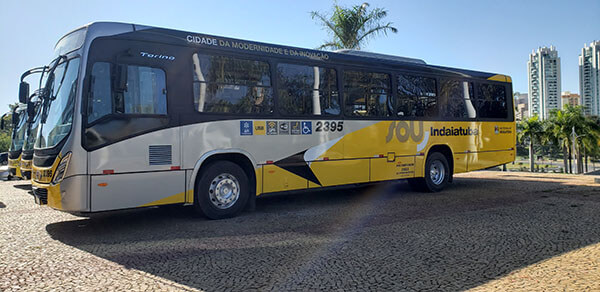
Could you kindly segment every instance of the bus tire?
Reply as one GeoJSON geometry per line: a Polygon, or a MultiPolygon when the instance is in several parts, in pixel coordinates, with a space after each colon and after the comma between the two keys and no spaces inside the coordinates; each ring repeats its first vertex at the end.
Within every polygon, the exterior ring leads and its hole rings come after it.
{"type": "Polygon", "coordinates": [[[218,161],[208,164],[202,171],[201,176],[196,185],[195,191],[194,208],[209,219],[221,219],[234,217],[240,213],[245,207],[250,195],[248,177],[242,168],[237,164],[230,161],[218,161]]]}
{"type": "Polygon", "coordinates": [[[425,175],[422,186],[425,191],[430,192],[437,192],[441,191],[445,187],[448,182],[451,175],[448,162],[446,156],[439,152],[434,152],[427,156],[425,167],[425,175]]]}

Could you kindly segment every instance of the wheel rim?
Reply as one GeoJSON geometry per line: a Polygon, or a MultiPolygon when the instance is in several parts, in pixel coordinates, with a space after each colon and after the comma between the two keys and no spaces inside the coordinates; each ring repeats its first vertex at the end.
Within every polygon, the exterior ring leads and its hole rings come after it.
{"type": "Polygon", "coordinates": [[[430,178],[432,182],[436,185],[438,185],[442,183],[445,177],[445,170],[444,166],[441,161],[437,160],[436,160],[431,163],[430,172],[430,178]]]}
{"type": "Polygon", "coordinates": [[[226,209],[230,207],[235,204],[239,197],[240,192],[240,188],[239,183],[235,176],[227,173],[222,173],[214,178],[211,183],[209,189],[209,194],[211,203],[216,207],[220,209],[226,209]]]}

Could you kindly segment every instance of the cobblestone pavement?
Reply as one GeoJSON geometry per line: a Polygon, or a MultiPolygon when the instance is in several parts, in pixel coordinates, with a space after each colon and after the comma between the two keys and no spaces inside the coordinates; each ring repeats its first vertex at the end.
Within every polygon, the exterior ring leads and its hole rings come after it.
{"type": "Polygon", "coordinates": [[[600,291],[600,185],[593,182],[594,177],[544,174],[525,174],[494,172],[475,172],[458,175],[447,190],[433,194],[411,192],[405,182],[347,190],[268,196],[257,199],[257,211],[227,220],[211,221],[195,216],[190,208],[157,208],[102,214],[89,218],[81,218],[35,205],[23,182],[0,182],[0,291],[85,291],[206,290],[211,291],[246,290],[337,290],[448,291],[472,289],[478,291],[501,290],[559,290],[600,291]]]}

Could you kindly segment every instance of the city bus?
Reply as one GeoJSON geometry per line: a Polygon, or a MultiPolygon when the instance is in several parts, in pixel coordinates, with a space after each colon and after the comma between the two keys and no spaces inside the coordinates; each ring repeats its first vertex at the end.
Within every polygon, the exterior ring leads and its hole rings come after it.
{"type": "Polygon", "coordinates": [[[21,178],[22,176],[20,166],[20,162],[22,149],[24,142],[25,137],[25,133],[27,126],[27,114],[26,105],[20,104],[12,110],[12,125],[13,127],[11,137],[11,141],[8,152],[8,161],[9,179],[13,177],[21,178]]]}
{"type": "Polygon", "coordinates": [[[27,180],[31,180],[31,174],[35,140],[37,136],[37,129],[39,125],[39,118],[41,111],[40,100],[34,101],[28,103],[27,110],[28,110],[27,117],[25,134],[22,151],[21,152],[20,162],[19,166],[20,166],[21,177],[27,180]],[[29,111],[31,106],[31,112],[29,111]]]}
{"type": "Polygon", "coordinates": [[[40,109],[41,109],[40,105],[41,101],[39,97],[42,91],[41,87],[44,80],[46,67],[38,67],[29,70],[22,74],[21,81],[22,81],[27,77],[33,74],[40,74],[39,87],[31,96],[29,96],[26,102],[27,107],[26,116],[26,125],[19,166],[22,179],[31,180],[31,174],[33,155],[34,150],[33,149],[37,135],[37,128],[39,124],[39,117],[41,113],[40,109]]]}
{"type": "Polygon", "coordinates": [[[34,149],[32,182],[36,196],[53,208],[77,214],[172,204],[191,205],[200,213],[211,219],[233,217],[246,208],[252,209],[257,195],[302,190],[306,191],[406,179],[414,189],[431,192],[440,191],[451,182],[454,174],[497,166],[514,161],[516,144],[511,78],[505,75],[431,65],[421,60],[358,51],[320,51],[133,24],[103,22],[89,24],[70,32],[58,41],[45,86],[40,124],[34,149]]]}

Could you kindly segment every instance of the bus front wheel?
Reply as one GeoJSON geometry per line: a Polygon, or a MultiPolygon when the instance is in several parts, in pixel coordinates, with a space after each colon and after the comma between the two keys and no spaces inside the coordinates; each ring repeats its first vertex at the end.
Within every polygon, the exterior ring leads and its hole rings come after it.
{"type": "Polygon", "coordinates": [[[448,162],[446,156],[438,152],[434,152],[427,156],[425,167],[425,177],[409,179],[409,184],[414,190],[430,192],[439,192],[446,186],[449,181],[451,175],[448,162]]]}
{"type": "Polygon", "coordinates": [[[230,218],[239,214],[244,208],[248,200],[250,194],[249,189],[248,177],[242,168],[238,165],[229,161],[217,161],[208,165],[203,171],[196,185],[194,205],[198,211],[210,219],[217,219],[230,218]]]}

